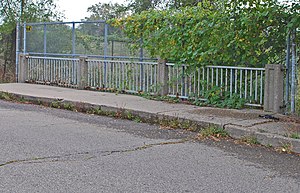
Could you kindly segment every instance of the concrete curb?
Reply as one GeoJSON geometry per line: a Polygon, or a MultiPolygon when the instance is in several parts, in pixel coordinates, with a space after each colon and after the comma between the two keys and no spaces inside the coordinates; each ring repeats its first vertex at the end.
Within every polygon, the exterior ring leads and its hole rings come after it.
{"type": "Polygon", "coordinates": [[[260,144],[269,147],[274,147],[275,149],[279,149],[279,150],[283,148],[287,149],[288,147],[292,152],[299,153],[300,153],[300,140],[298,139],[288,138],[280,135],[268,133],[255,132],[243,127],[229,125],[231,126],[225,126],[224,130],[228,131],[229,135],[234,138],[237,139],[241,139],[245,137],[255,137],[260,144]]]}
{"type": "MultiPolygon", "coordinates": [[[[65,100],[58,98],[51,98],[31,96],[19,94],[12,93],[8,93],[17,99],[22,99],[31,103],[40,105],[51,106],[51,104],[56,103],[63,105],[66,104],[71,104],[77,108],[81,109],[82,112],[86,112],[90,109],[95,109],[97,108],[104,113],[99,115],[108,115],[112,116],[118,114],[118,113],[123,116],[127,116],[136,117],[140,119],[144,122],[152,124],[157,124],[163,121],[176,121],[179,123],[187,123],[194,126],[198,129],[210,126],[212,125],[224,128],[229,134],[232,138],[237,139],[241,139],[247,137],[255,137],[259,143],[265,146],[269,147],[273,147],[280,150],[284,148],[285,149],[290,150],[295,153],[300,153],[300,140],[298,139],[289,138],[279,135],[268,133],[264,133],[252,131],[248,128],[239,126],[231,125],[222,125],[211,122],[199,121],[192,120],[185,118],[179,118],[175,116],[161,114],[159,113],[151,113],[147,112],[115,107],[107,106],[106,105],[94,104],[83,102],[65,100]]],[[[4,92],[0,91],[0,93],[6,93],[8,92],[4,92]]]]}

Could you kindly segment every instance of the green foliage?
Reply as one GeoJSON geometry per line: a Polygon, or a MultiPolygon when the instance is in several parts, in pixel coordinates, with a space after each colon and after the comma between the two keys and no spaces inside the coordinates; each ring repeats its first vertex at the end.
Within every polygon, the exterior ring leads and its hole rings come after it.
{"type": "Polygon", "coordinates": [[[91,108],[86,110],[86,113],[91,114],[99,115],[103,115],[105,113],[100,109],[102,108],[96,107],[95,108],[91,108]]]}
{"type": "Polygon", "coordinates": [[[16,24],[19,22],[28,22],[47,21],[56,20],[62,18],[61,14],[55,10],[56,5],[55,5],[54,0],[1,0],[0,3],[0,72],[3,73],[1,77],[4,81],[14,81],[14,71],[16,47],[15,45],[16,39],[16,24]]]}
{"type": "Polygon", "coordinates": [[[5,92],[0,92],[0,99],[8,101],[10,101],[14,99],[14,96],[12,94],[5,92]]]}
{"type": "Polygon", "coordinates": [[[129,4],[128,3],[127,9],[134,13],[140,13],[143,11],[149,10],[150,9],[154,10],[165,9],[172,9],[176,8],[177,9],[181,7],[192,6],[196,6],[201,0],[158,0],[128,0],[129,4]]]}
{"type": "Polygon", "coordinates": [[[300,134],[298,133],[289,133],[291,134],[286,134],[283,136],[295,139],[300,139],[300,134]]]}
{"type": "Polygon", "coordinates": [[[220,128],[215,126],[211,126],[206,128],[205,128],[202,130],[201,131],[199,135],[200,135],[200,137],[204,138],[211,137],[211,136],[219,138],[222,137],[228,137],[229,135],[227,131],[226,131],[222,128],[220,128]]]}
{"type": "Polygon", "coordinates": [[[64,103],[63,106],[63,108],[67,110],[74,111],[75,110],[75,106],[71,103],[64,103]]]}
{"type": "Polygon", "coordinates": [[[217,65],[235,65],[258,66],[269,63],[280,63],[284,61],[285,57],[285,41],[288,30],[299,26],[299,6],[295,4],[289,6],[285,4],[281,4],[274,0],[257,1],[253,0],[249,1],[216,1],[212,3],[206,0],[204,0],[196,6],[188,6],[177,9],[148,10],[119,20],[110,20],[113,25],[121,27],[128,36],[135,42],[136,49],[140,46],[140,39],[143,38],[144,47],[150,52],[152,56],[157,56],[181,63],[187,63],[194,66],[217,65]]]}
{"type": "Polygon", "coordinates": [[[53,101],[55,102],[51,102],[50,107],[55,108],[56,108],[60,109],[61,107],[61,103],[58,101],[53,101]]]}
{"type": "Polygon", "coordinates": [[[258,140],[255,136],[245,136],[243,137],[239,140],[243,143],[245,143],[251,145],[256,145],[260,144],[258,140]]]}
{"type": "Polygon", "coordinates": [[[116,3],[103,3],[99,2],[99,3],[93,5],[89,7],[88,7],[87,11],[91,13],[91,16],[85,19],[87,19],[91,21],[102,20],[106,20],[114,18],[119,18],[124,17],[127,13],[127,9],[125,5],[116,3]]]}
{"type": "Polygon", "coordinates": [[[215,86],[205,91],[204,92],[203,97],[204,99],[196,97],[190,99],[193,103],[194,105],[201,106],[210,106],[222,108],[230,108],[239,109],[243,108],[246,102],[247,101],[243,98],[239,98],[241,97],[237,94],[235,93],[230,94],[230,92],[225,92],[223,88],[221,87],[215,86]]]}

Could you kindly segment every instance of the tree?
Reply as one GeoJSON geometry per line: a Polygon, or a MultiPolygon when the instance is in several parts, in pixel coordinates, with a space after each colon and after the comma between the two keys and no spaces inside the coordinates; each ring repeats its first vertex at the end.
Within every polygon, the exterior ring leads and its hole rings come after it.
{"type": "Polygon", "coordinates": [[[136,13],[141,13],[143,11],[157,8],[161,6],[163,1],[164,0],[128,0],[128,5],[127,7],[131,12],[136,13]]]}
{"type": "Polygon", "coordinates": [[[191,6],[198,6],[196,5],[200,2],[202,2],[202,0],[128,0],[128,9],[131,10],[132,13],[140,13],[143,11],[152,10],[157,9],[155,10],[164,9],[177,9],[182,7],[191,6]]]}
{"type": "MultiPolygon", "coordinates": [[[[77,43],[80,51],[88,52],[88,54],[99,54],[104,47],[105,23],[97,22],[93,23],[82,23],[77,29],[77,35],[76,33],[77,43]]],[[[115,19],[119,19],[128,15],[129,15],[128,9],[124,4],[120,4],[116,3],[115,4],[109,3],[98,3],[88,7],[87,11],[92,14],[84,19],[87,21],[97,21],[101,20],[104,21],[115,18],[115,19]]],[[[113,42],[117,42],[127,40],[123,35],[119,29],[108,26],[108,44],[113,42]]]]}
{"type": "Polygon", "coordinates": [[[0,3],[0,63],[2,67],[2,78],[3,80],[7,78],[7,70],[9,69],[13,72],[15,61],[16,44],[15,46],[16,39],[16,22],[25,22],[48,21],[61,18],[61,14],[55,11],[56,6],[53,0],[2,0],[0,3]]]}
{"type": "Polygon", "coordinates": [[[94,20],[106,20],[114,18],[119,18],[123,17],[127,15],[127,8],[124,6],[126,5],[115,3],[116,4],[108,3],[100,3],[93,5],[88,8],[87,11],[91,13],[91,16],[85,19],[94,20]]]}
{"type": "Polygon", "coordinates": [[[287,29],[294,29],[300,25],[299,18],[299,3],[289,4],[281,4],[274,0],[252,0],[226,1],[222,0],[213,2],[204,0],[196,6],[187,6],[179,9],[151,10],[129,16],[120,20],[112,20],[113,24],[122,28],[129,37],[137,42],[141,38],[143,38],[145,48],[154,56],[160,56],[167,59],[196,66],[213,65],[238,65],[255,66],[260,67],[265,64],[270,63],[284,63],[285,57],[285,41],[287,33],[287,29]]]}

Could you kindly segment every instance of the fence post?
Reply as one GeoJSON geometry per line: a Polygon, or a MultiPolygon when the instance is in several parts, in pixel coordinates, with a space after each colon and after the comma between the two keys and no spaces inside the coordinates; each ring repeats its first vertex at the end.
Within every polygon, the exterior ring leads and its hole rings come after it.
{"type": "Polygon", "coordinates": [[[26,54],[21,54],[20,52],[19,57],[19,65],[18,82],[21,83],[25,83],[27,78],[28,72],[28,55],[26,54]]]}
{"type": "Polygon", "coordinates": [[[78,89],[85,89],[88,85],[88,67],[87,58],[86,56],[83,56],[79,57],[79,65],[77,69],[77,75],[78,85],[78,89]]]}
{"type": "Polygon", "coordinates": [[[166,64],[166,60],[164,59],[158,59],[158,76],[157,80],[158,84],[158,94],[162,96],[167,95],[168,93],[168,66],[166,64]]]}
{"type": "Polygon", "coordinates": [[[265,68],[265,77],[264,98],[264,110],[266,111],[270,111],[276,113],[282,113],[284,108],[284,87],[283,89],[284,81],[284,74],[283,65],[279,64],[267,64],[265,68]]]}

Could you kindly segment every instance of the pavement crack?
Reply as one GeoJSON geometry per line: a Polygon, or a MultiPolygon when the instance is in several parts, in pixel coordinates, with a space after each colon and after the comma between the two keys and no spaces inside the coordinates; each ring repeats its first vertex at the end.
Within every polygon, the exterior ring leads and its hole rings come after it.
{"type": "Polygon", "coordinates": [[[88,152],[80,152],[82,153],[71,154],[67,154],[59,156],[54,156],[38,157],[28,158],[26,159],[12,160],[2,163],[0,163],[0,167],[1,167],[13,164],[22,163],[36,163],[51,162],[55,162],[62,161],[63,158],[69,158],[73,156],[75,156],[86,155],[90,153],[88,152]]]}
{"type": "Polygon", "coordinates": [[[107,156],[111,155],[115,153],[125,153],[138,151],[143,150],[157,146],[170,145],[185,143],[186,142],[190,140],[187,139],[182,139],[184,140],[177,141],[173,141],[167,142],[169,141],[157,143],[151,144],[147,144],[133,148],[131,149],[119,150],[109,151],[111,152],[105,155],[102,156],[107,156]]]}
{"type": "Polygon", "coordinates": [[[99,154],[102,156],[109,156],[116,153],[126,153],[144,150],[150,148],[157,146],[170,145],[185,143],[186,142],[190,140],[188,139],[182,139],[184,140],[174,141],[167,141],[158,143],[148,144],[147,144],[129,149],[117,150],[108,151],[88,152],[88,151],[72,154],[67,154],[59,156],[52,156],[38,157],[23,159],[16,160],[12,160],[2,163],[0,163],[0,167],[2,167],[14,164],[22,164],[20,163],[27,164],[48,163],[52,162],[56,162],[75,161],[79,159],[77,158],[81,158],[81,160],[88,160],[98,157],[94,154],[99,154]]]}

